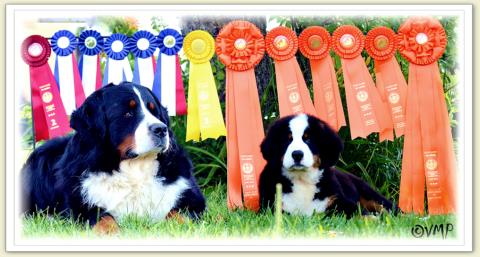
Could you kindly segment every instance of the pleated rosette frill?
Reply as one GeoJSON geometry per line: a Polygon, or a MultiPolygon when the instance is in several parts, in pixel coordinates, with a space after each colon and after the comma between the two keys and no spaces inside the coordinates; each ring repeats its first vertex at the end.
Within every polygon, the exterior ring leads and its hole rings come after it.
{"type": "Polygon", "coordinates": [[[105,66],[103,80],[103,84],[106,85],[110,83],[117,84],[117,85],[124,81],[132,82],[133,76],[132,70],[129,62],[127,57],[129,53],[131,45],[130,38],[123,34],[115,33],[108,37],[105,42],[104,50],[107,56],[107,61],[105,66]]]}
{"type": "Polygon", "coordinates": [[[104,44],[104,40],[100,33],[94,30],[84,30],[80,35],[78,41],[78,49],[80,54],[79,63],[79,70],[85,94],[86,98],[87,97],[102,86],[102,78],[100,60],[100,54],[103,49],[104,44]]]}

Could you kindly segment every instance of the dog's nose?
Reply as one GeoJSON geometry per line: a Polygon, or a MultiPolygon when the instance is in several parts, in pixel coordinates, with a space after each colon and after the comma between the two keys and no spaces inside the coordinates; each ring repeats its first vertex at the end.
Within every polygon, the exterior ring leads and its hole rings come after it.
{"type": "Polygon", "coordinates": [[[292,157],[295,162],[295,163],[299,163],[303,158],[304,155],[303,151],[299,150],[296,150],[292,152],[292,157]]]}
{"type": "Polygon", "coordinates": [[[164,137],[167,133],[167,126],[165,124],[161,123],[156,123],[149,126],[149,128],[150,132],[160,137],[164,137]]]}

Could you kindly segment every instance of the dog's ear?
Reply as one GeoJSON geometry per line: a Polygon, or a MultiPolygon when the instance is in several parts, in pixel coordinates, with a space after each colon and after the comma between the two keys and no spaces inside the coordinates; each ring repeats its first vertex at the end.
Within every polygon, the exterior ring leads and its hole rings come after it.
{"type": "Polygon", "coordinates": [[[103,103],[103,94],[104,90],[100,89],[91,94],[77,110],[72,113],[70,121],[70,127],[74,129],[77,133],[87,138],[96,139],[96,140],[105,138],[107,131],[106,120],[104,108],[103,103]]]}
{"type": "Polygon", "coordinates": [[[309,115],[310,123],[314,127],[313,130],[316,134],[315,138],[316,142],[314,142],[318,148],[321,161],[320,168],[327,168],[335,165],[339,159],[340,155],[343,150],[343,142],[338,133],[333,130],[328,124],[322,121],[315,117],[309,115]]]}
{"type": "Polygon", "coordinates": [[[272,124],[269,128],[265,137],[260,146],[263,157],[266,161],[271,162],[280,161],[283,154],[281,145],[279,141],[281,137],[281,133],[286,129],[282,129],[282,126],[284,126],[284,121],[283,123],[281,119],[272,124]]]}

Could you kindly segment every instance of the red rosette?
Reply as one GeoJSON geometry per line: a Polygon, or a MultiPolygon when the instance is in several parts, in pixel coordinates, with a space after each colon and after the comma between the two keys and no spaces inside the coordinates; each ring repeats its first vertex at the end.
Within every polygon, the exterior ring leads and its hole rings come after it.
{"type": "Polygon", "coordinates": [[[386,27],[378,27],[373,29],[368,32],[365,38],[365,48],[367,52],[373,59],[378,60],[386,60],[394,56],[397,45],[396,42],[396,35],[394,31],[386,27]]]}
{"type": "Polygon", "coordinates": [[[302,31],[298,38],[299,44],[299,49],[302,54],[309,59],[313,59],[317,60],[325,58],[329,53],[331,46],[331,38],[329,33],[324,27],[316,26],[311,26],[302,31]]]}
{"type": "Polygon", "coordinates": [[[255,67],[262,59],[265,52],[265,42],[261,31],[252,23],[245,21],[232,21],[223,27],[216,38],[216,53],[222,63],[229,69],[237,71],[244,71],[255,67]]]}
{"type": "Polygon", "coordinates": [[[25,39],[22,43],[21,48],[21,54],[24,61],[30,66],[37,67],[45,64],[50,56],[51,52],[51,48],[49,43],[47,39],[42,36],[38,35],[31,35],[25,39]]]}
{"type": "Polygon", "coordinates": [[[266,50],[269,56],[275,60],[282,61],[292,58],[296,54],[298,47],[298,40],[296,35],[294,31],[288,28],[284,27],[276,27],[267,33],[265,38],[265,42],[266,50]]]}
{"type": "Polygon", "coordinates": [[[364,47],[365,42],[364,41],[364,36],[361,30],[354,26],[350,25],[344,25],[337,28],[334,32],[332,36],[332,47],[336,54],[345,59],[352,59],[360,55],[364,47]]]}
{"type": "Polygon", "coordinates": [[[447,40],[446,34],[444,29],[439,21],[430,17],[413,17],[406,20],[399,28],[397,38],[398,49],[402,56],[412,63],[420,65],[427,65],[437,61],[443,54],[446,48],[447,40]]]}

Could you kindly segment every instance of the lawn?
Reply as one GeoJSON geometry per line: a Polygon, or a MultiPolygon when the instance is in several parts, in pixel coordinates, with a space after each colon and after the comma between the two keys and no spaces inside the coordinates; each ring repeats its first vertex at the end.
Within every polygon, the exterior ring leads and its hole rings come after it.
{"type": "MultiPolygon", "coordinates": [[[[285,214],[278,216],[271,212],[265,213],[256,213],[244,210],[228,211],[226,204],[226,186],[221,184],[216,186],[212,186],[204,190],[208,203],[208,209],[204,216],[199,221],[193,221],[186,218],[182,220],[174,219],[157,222],[152,222],[146,218],[136,217],[129,217],[119,221],[121,232],[113,237],[127,239],[152,238],[211,238],[215,239],[242,238],[248,239],[255,238],[307,238],[311,239],[334,238],[398,238],[413,239],[412,228],[420,226],[425,229],[423,238],[427,238],[427,229],[433,228],[431,226],[452,223],[454,230],[447,233],[447,239],[455,239],[456,231],[456,220],[454,215],[436,216],[399,215],[395,216],[386,213],[376,216],[364,216],[358,215],[348,220],[343,215],[333,216],[326,216],[319,214],[309,217],[296,216],[285,214]]],[[[87,225],[68,220],[38,214],[31,217],[24,218],[23,229],[24,236],[31,239],[38,238],[89,238],[97,236],[87,225]]],[[[435,237],[431,236],[429,238],[441,239],[442,235],[437,232],[435,237]]]]}

